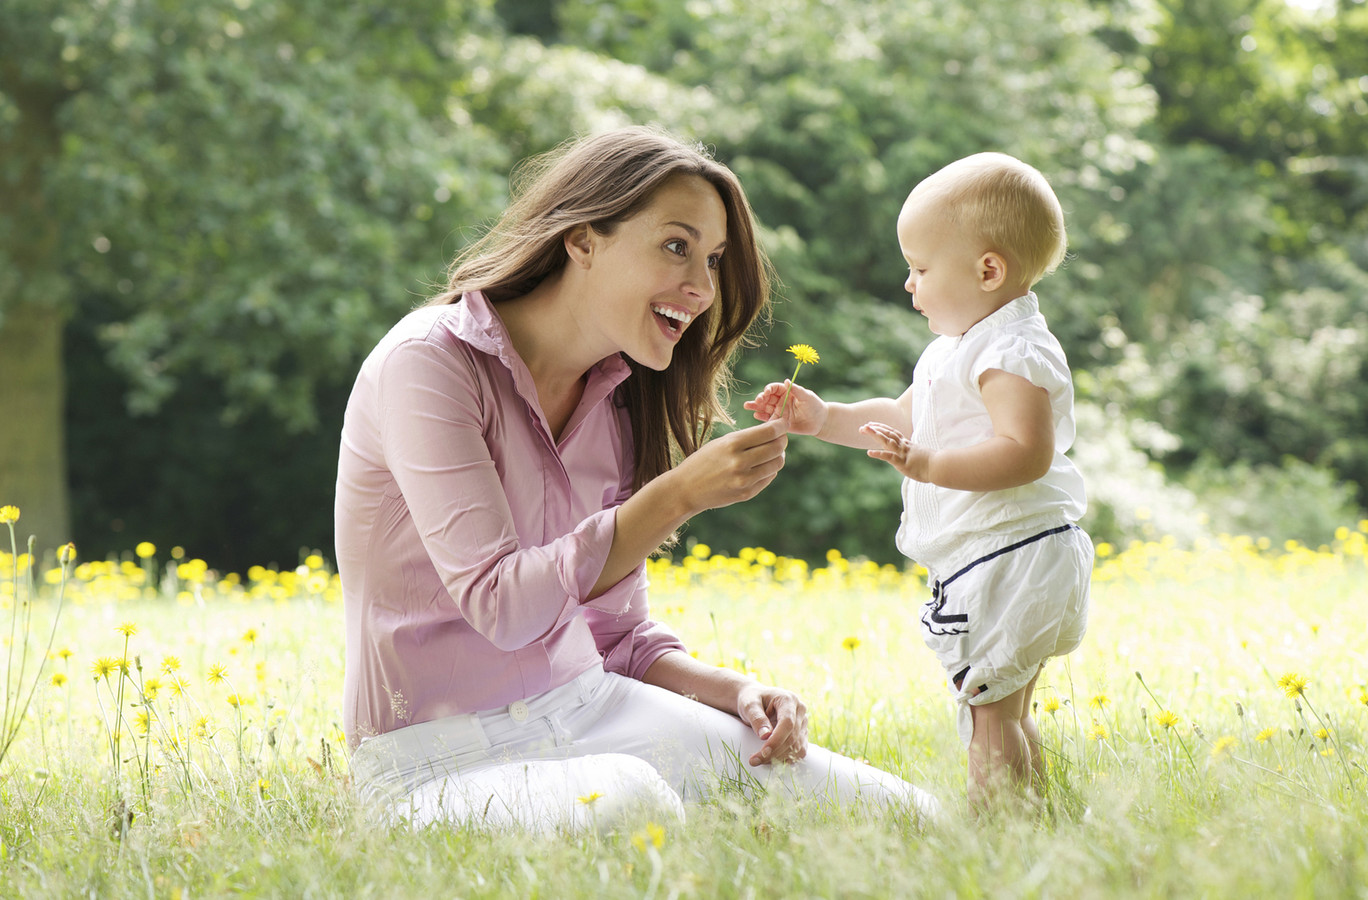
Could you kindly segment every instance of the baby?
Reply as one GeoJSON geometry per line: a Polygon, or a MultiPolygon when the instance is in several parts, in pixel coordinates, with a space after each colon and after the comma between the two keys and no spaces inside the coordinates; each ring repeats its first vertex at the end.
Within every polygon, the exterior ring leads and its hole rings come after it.
{"type": "Polygon", "coordinates": [[[901,472],[904,509],[896,540],[901,552],[927,567],[931,598],[921,613],[923,638],[944,667],[959,707],[959,733],[968,748],[968,798],[977,810],[1005,784],[1026,791],[1045,776],[1039,730],[1032,716],[1032,691],[1045,660],[1075,650],[1085,632],[1094,547],[1076,523],[1087,507],[1083,479],[1065,454],[1075,437],[1072,378],[1063,350],[1042,316],[1032,287],[1062,261],[1067,246],[1062,208],[1046,180],[1035,168],[1002,153],[980,153],[952,163],[923,180],[908,196],[897,221],[897,237],[909,270],[905,288],[937,337],[917,361],[911,386],[898,397],[834,404],[791,382],[769,384],[747,407],[762,421],[781,411],[791,432],[865,450],[901,472]]]}

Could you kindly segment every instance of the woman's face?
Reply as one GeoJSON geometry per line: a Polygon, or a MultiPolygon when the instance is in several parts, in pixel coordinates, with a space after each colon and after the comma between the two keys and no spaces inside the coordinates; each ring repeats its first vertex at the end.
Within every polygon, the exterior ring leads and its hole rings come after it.
{"type": "Polygon", "coordinates": [[[726,245],[727,213],[717,190],[704,178],[682,174],[666,181],[657,191],[649,205],[622,223],[609,235],[593,234],[595,249],[590,268],[592,313],[609,352],[622,352],[639,364],[659,371],[666,368],[681,337],[715,300],[720,259],[726,245]]]}

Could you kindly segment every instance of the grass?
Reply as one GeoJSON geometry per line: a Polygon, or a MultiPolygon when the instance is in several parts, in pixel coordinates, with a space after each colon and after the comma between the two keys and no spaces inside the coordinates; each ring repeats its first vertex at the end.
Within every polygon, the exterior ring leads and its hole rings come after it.
{"type": "MultiPolygon", "coordinates": [[[[9,897],[573,897],[1368,897],[1368,679],[1366,522],[1326,547],[1269,546],[1236,537],[1184,549],[1166,541],[1100,550],[1089,635],[1079,652],[1046,668],[1036,698],[1052,771],[1048,815],[974,820],[964,804],[964,757],[941,676],[916,632],[917,607],[927,594],[916,574],[838,557],[815,569],[753,549],[727,558],[697,546],[686,559],[652,564],[653,606],[699,656],[800,690],[812,711],[811,740],[891,769],[939,795],[947,814],[930,829],[896,816],[870,818],[727,800],[691,809],[684,827],[639,822],[613,834],[550,838],[381,827],[351,797],[339,727],[343,632],[336,580],[316,555],[291,572],[256,568],[241,578],[217,576],[196,560],[166,559],[146,545],[122,559],[71,568],[52,653],[0,773],[0,896],[9,897]]],[[[38,600],[28,603],[25,558],[0,557],[2,612],[27,617],[31,643],[41,648],[60,583],[60,568],[32,572],[38,600]]],[[[23,648],[23,628],[7,648],[23,648]]]]}

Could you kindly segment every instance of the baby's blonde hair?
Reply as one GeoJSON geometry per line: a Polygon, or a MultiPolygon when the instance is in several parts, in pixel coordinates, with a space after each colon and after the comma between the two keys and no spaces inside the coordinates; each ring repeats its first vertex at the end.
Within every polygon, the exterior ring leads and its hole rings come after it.
{"type": "Polygon", "coordinates": [[[1037,169],[1009,155],[995,152],[983,152],[954,161],[921,181],[909,196],[908,203],[932,203],[946,219],[975,233],[989,245],[983,249],[998,252],[1015,265],[1029,287],[1054,270],[1065,259],[1067,238],[1062,208],[1047,180],[1037,169]]]}

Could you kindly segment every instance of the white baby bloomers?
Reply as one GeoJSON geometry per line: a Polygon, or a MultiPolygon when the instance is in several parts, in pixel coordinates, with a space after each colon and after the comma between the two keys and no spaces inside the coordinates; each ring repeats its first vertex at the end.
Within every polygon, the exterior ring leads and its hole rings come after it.
{"type": "Polygon", "coordinates": [[[979,388],[980,377],[994,368],[1016,375],[1048,391],[1055,427],[1055,456],[1046,476],[1012,489],[986,492],[960,491],[904,478],[902,490],[904,509],[897,537],[898,550],[927,568],[932,596],[921,612],[923,638],[945,669],[959,709],[959,732],[966,745],[973,733],[969,707],[1001,700],[1027,685],[1047,659],[1076,649],[1086,629],[1093,548],[1089,537],[1075,524],[1087,508],[1083,477],[1065,455],[1075,439],[1072,379],[1065,355],[1041,314],[1035,293],[1028,293],[997,310],[960,336],[941,336],[920,357],[913,373],[913,443],[929,450],[965,447],[985,441],[995,433],[979,388]]]}

